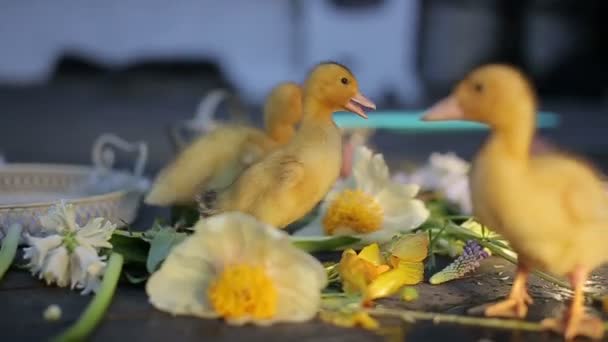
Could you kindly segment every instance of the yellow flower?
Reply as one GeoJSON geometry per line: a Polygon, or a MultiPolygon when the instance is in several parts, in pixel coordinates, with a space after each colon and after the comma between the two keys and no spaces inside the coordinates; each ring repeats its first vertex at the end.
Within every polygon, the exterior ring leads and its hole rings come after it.
{"type": "Polygon", "coordinates": [[[358,255],[354,250],[350,249],[344,251],[339,265],[339,272],[343,286],[343,290],[347,293],[363,293],[372,282],[382,273],[388,271],[390,267],[386,265],[384,259],[381,255],[379,245],[375,243],[365,247],[358,255]]]}
{"type": "Polygon", "coordinates": [[[417,232],[419,233],[403,235],[390,245],[388,252],[389,256],[388,259],[392,269],[377,277],[373,283],[369,286],[366,292],[366,301],[389,296],[395,293],[405,285],[414,285],[420,283],[424,277],[424,265],[423,260],[427,257],[429,244],[428,235],[424,232],[417,232]]]}
{"type": "Polygon", "coordinates": [[[390,256],[391,264],[395,267],[400,263],[411,263],[422,264],[422,261],[427,257],[428,253],[429,240],[428,235],[424,232],[420,232],[413,234],[406,234],[394,239],[394,241],[388,246],[388,253],[390,256]]]}
{"type": "Polygon", "coordinates": [[[415,285],[422,281],[424,276],[424,266],[423,261],[428,253],[428,236],[422,232],[415,234],[409,234],[399,237],[388,249],[388,261],[383,257],[378,245],[374,243],[366,247],[358,254],[351,250],[346,250],[343,254],[339,266],[339,271],[344,291],[348,293],[362,293],[366,302],[392,295],[405,285],[415,285]]]}
{"type": "Polygon", "coordinates": [[[295,234],[300,235],[354,235],[366,243],[378,242],[382,243],[388,241],[396,234],[400,232],[410,231],[418,227],[428,219],[429,212],[423,201],[415,198],[419,190],[419,186],[414,184],[401,184],[390,179],[389,171],[382,154],[373,154],[371,150],[364,146],[359,146],[356,151],[352,176],[348,179],[338,183],[328,194],[322,203],[319,218],[295,234]]]}
{"type": "Polygon", "coordinates": [[[305,321],[314,317],[318,311],[320,303],[320,291],[326,286],[327,280],[324,268],[315,258],[292,245],[287,234],[260,222],[245,214],[233,212],[219,215],[198,222],[195,227],[195,233],[174,248],[159,270],[151,276],[146,287],[150,301],[156,308],[177,315],[192,315],[205,318],[221,317],[231,324],[253,323],[263,325],[279,322],[292,322],[305,321]]]}

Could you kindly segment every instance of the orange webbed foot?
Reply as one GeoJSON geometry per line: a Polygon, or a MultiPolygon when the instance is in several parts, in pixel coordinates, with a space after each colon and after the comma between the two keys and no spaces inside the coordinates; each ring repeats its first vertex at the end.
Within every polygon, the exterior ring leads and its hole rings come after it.
{"type": "Polygon", "coordinates": [[[532,298],[525,291],[520,294],[513,294],[503,301],[497,303],[490,306],[485,309],[485,316],[492,317],[523,318],[526,316],[528,309],[528,305],[533,303],[532,298]]]}
{"type": "Polygon", "coordinates": [[[552,331],[561,334],[563,334],[566,340],[571,340],[578,336],[582,336],[597,340],[601,339],[604,334],[604,325],[602,320],[596,317],[584,313],[583,316],[579,318],[572,318],[567,315],[562,318],[550,318],[544,319],[541,323],[544,329],[552,331]]]}
{"type": "Polygon", "coordinates": [[[526,316],[528,309],[528,305],[534,302],[527,292],[526,285],[528,274],[528,269],[522,265],[518,265],[518,268],[511,291],[507,299],[492,305],[485,309],[485,316],[492,317],[523,318],[526,316]]]}
{"type": "Polygon", "coordinates": [[[564,316],[558,319],[554,318],[546,319],[540,322],[545,329],[554,331],[563,334],[566,340],[571,340],[577,336],[585,336],[594,339],[602,339],[604,332],[604,323],[598,318],[590,315],[585,312],[584,303],[584,296],[583,287],[588,274],[587,270],[583,267],[578,266],[569,275],[570,281],[574,291],[574,295],[570,307],[564,316]]]}

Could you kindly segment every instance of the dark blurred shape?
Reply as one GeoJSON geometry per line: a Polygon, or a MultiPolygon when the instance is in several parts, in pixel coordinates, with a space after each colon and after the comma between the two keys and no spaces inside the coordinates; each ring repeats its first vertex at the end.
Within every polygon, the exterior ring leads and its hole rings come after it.
{"type": "Polygon", "coordinates": [[[559,0],[537,0],[529,2],[526,7],[524,22],[520,25],[526,28],[522,33],[522,48],[525,65],[536,82],[541,93],[561,96],[566,95],[601,96],[606,86],[608,71],[606,60],[608,56],[605,37],[608,33],[605,15],[608,10],[608,2],[600,0],[577,1],[559,0]]]}
{"type": "Polygon", "coordinates": [[[192,59],[158,60],[151,59],[147,60],[140,60],[123,68],[111,68],[88,57],[76,54],[67,53],[59,59],[55,67],[51,80],[56,81],[64,79],[105,78],[111,77],[115,82],[128,82],[132,80],[148,80],[153,82],[155,80],[174,80],[186,83],[197,82],[209,83],[209,81],[227,88],[233,87],[227,82],[217,64],[209,61],[192,59]]]}
{"type": "Polygon", "coordinates": [[[83,77],[98,77],[110,71],[106,67],[88,58],[72,54],[66,54],[56,63],[53,74],[51,78],[51,82],[62,78],[83,77]]]}
{"type": "Polygon", "coordinates": [[[512,0],[431,0],[423,2],[423,10],[420,39],[419,63],[423,80],[430,95],[447,92],[455,82],[474,67],[487,62],[504,62],[516,65],[529,73],[542,95],[601,96],[605,90],[608,71],[606,60],[608,56],[604,37],[608,32],[604,17],[608,9],[608,4],[601,0],[576,1],[572,0],[538,0],[534,1],[512,0]]]}
{"type": "Polygon", "coordinates": [[[446,94],[456,81],[477,65],[497,59],[500,45],[498,39],[502,34],[503,19],[499,13],[498,6],[501,1],[471,0],[432,0],[423,2],[420,37],[419,60],[422,80],[432,98],[437,96],[432,94],[446,94]]]}
{"type": "Polygon", "coordinates": [[[328,0],[336,7],[346,8],[351,9],[357,9],[366,10],[371,7],[375,7],[381,5],[386,0],[328,0]]]}

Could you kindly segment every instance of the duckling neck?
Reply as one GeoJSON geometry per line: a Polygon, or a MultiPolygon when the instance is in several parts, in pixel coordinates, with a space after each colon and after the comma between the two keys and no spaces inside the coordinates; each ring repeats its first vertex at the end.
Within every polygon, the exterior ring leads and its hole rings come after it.
{"type": "Polygon", "coordinates": [[[534,117],[532,114],[530,120],[522,120],[512,121],[507,125],[495,127],[492,128],[492,134],[490,138],[490,144],[507,154],[515,161],[520,161],[524,163],[529,159],[531,144],[535,130],[534,117]]]}
{"type": "Polygon", "coordinates": [[[309,100],[304,102],[302,124],[302,128],[312,125],[316,126],[319,125],[334,125],[332,117],[334,109],[322,103],[323,102],[309,100]]]}
{"type": "Polygon", "coordinates": [[[295,145],[304,146],[323,146],[323,151],[332,154],[338,153],[341,148],[341,135],[339,130],[331,118],[334,111],[331,107],[321,105],[314,103],[306,103],[305,101],[303,116],[298,130],[291,143],[295,145]]]}
{"type": "Polygon", "coordinates": [[[271,125],[267,127],[267,135],[273,140],[280,144],[285,144],[291,140],[295,134],[295,125],[291,124],[285,124],[277,124],[271,125]]]}

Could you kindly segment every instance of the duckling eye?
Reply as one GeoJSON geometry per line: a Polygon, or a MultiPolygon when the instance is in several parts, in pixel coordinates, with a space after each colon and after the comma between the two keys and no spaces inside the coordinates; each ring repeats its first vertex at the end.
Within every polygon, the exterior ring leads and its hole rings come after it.
{"type": "Polygon", "coordinates": [[[484,88],[482,83],[477,82],[475,83],[474,84],[474,90],[478,93],[482,93],[484,88]]]}
{"type": "Polygon", "coordinates": [[[341,78],[341,83],[345,85],[346,85],[350,82],[349,81],[346,77],[342,77],[344,78],[341,78]]]}

